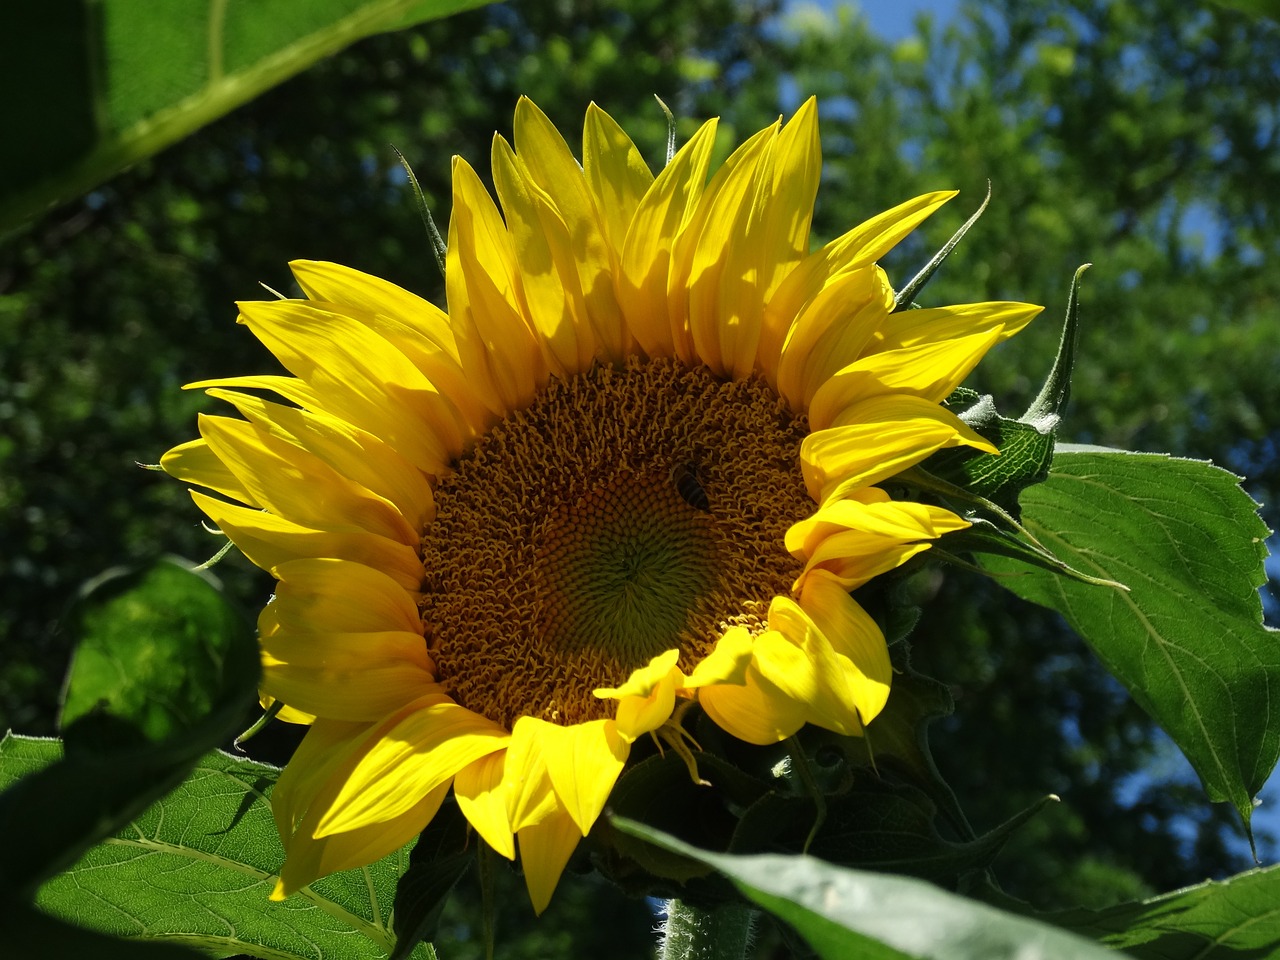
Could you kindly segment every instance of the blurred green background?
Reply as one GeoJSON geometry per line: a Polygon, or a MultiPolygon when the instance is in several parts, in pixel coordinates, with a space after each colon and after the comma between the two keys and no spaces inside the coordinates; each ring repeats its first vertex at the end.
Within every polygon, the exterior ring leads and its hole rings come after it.
{"type": "MultiPolygon", "coordinates": [[[[1172,0],[986,0],[948,4],[945,21],[922,18],[906,36],[882,37],[856,7],[720,0],[564,1],[493,6],[359,42],[7,238],[0,251],[0,727],[51,734],[69,647],[59,621],[80,583],[108,567],[172,552],[202,561],[217,549],[182,485],[137,468],[195,433],[195,413],[214,404],[181,384],[208,377],[275,372],[274,361],[235,321],[234,301],[266,296],[258,282],[291,293],[287,259],[331,259],[380,275],[443,304],[442,283],[392,144],[410,160],[442,227],[449,216],[449,156],[460,153],[485,172],[493,130],[508,133],[517,96],[529,94],[575,143],[586,104],[595,99],[631,132],[655,169],[662,161],[666,123],[652,95],[671,105],[684,138],[707,116],[722,116],[721,150],[818,94],[825,165],[814,228],[820,240],[923,190],[959,187],[962,195],[887,259],[886,270],[903,283],[994,188],[991,208],[924,293],[927,304],[1018,298],[1049,306],[1033,328],[993,354],[971,381],[1014,415],[1028,404],[1052,359],[1072,271],[1091,260],[1081,299],[1085,328],[1064,439],[1210,459],[1242,475],[1272,528],[1280,518],[1280,222],[1280,28],[1273,21],[1172,0]]],[[[916,667],[952,685],[958,711],[933,731],[939,762],[978,829],[989,828],[1047,792],[1063,798],[1019,833],[997,865],[1005,889],[1042,905],[1100,904],[1240,871],[1251,864],[1228,807],[1211,807],[1182,759],[1056,616],[1020,603],[976,576],[941,575],[912,645],[916,667]]],[[[647,955],[649,916],[594,882],[562,894],[519,955],[647,955]]],[[[269,578],[232,556],[217,571],[248,610],[269,595],[269,578]]],[[[479,956],[466,895],[445,919],[454,957],[479,956]]],[[[1273,778],[1257,820],[1265,832],[1280,791],[1273,778]]],[[[1264,863],[1276,860],[1276,845],[1263,836],[1264,863]]],[[[499,923],[528,926],[521,913],[499,923]]]]}

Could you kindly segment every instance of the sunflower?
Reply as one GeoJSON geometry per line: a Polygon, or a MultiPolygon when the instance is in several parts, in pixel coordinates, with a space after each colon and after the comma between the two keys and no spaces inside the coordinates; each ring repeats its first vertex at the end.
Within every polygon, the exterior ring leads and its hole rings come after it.
{"type": "Polygon", "coordinates": [[[636,739],[651,733],[679,743],[680,703],[693,700],[728,734],[755,745],[781,741],[807,723],[855,736],[885,707],[892,673],[884,635],[849,592],[968,524],[941,507],[892,499],[876,485],[948,446],[996,450],[940,404],[992,345],[1023,327],[1040,308],[1003,301],[894,312],[894,293],[877,260],[954,194],[930,193],[897,206],[810,253],[809,228],[821,169],[815,101],[749,138],[708,178],[716,121],[706,122],[655,178],[617,122],[593,104],[585,117],[581,165],[547,117],[526,98],[516,108],[513,145],[496,136],[491,163],[501,213],[467,161],[455,157],[446,262],[447,313],[393,284],[336,264],[300,260],[290,266],[306,299],[240,303],[242,321],[293,376],[248,376],[193,384],[230,403],[241,417],[200,416],[200,437],[165,454],[165,470],[218,496],[192,491],[199,508],[279,586],[259,618],[264,698],[286,704],[281,717],[311,726],[274,790],[273,811],[288,854],[273,896],[281,899],[327,873],[371,863],[422,832],[451,789],[462,814],[493,851],[521,863],[534,909],[544,910],[569,857],[598,817],[636,739]]]}

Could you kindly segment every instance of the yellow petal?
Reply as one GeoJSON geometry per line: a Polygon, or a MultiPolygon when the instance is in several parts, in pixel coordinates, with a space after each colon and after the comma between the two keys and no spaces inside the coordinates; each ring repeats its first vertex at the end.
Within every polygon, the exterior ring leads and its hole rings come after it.
{"type": "Polygon", "coordinates": [[[477,759],[505,747],[510,737],[505,730],[487,719],[437,695],[428,695],[406,706],[384,720],[336,770],[315,797],[299,829],[310,827],[309,833],[317,838],[349,832],[396,818],[413,809],[421,797],[451,782],[456,773],[477,759]]]}
{"type": "Polygon", "coordinates": [[[323,407],[320,399],[306,383],[295,377],[272,375],[259,375],[224,378],[217,378],[193,382],[184,385],[183,390],[204,389],[215,387],[270,390],[286,400],[304,409],[314,411],[323,407]]]}
{"type": "Polygon", "coordinates": [[[756,648],[756,667],[783,696],[800,705],[806,722],[846,735],[857,735],[860,731],[854,698],[846,683],[840,659],[830,644],[796,605],[787,598],[776,597],[770,615],[770,630],[758,637],[756,648]],[[786,610],[780,609],[780,600],[786,600],[786,610]]]}
{"type": "Polygon", "coordinates": [[[384,573],[356,562],[325,558],[308,558],[288,561],[277,566],[272,572],[280,581],[274,598],[263,610],[259,618],[259,632],[265,635],[281,630],[303,633],[408,631],[421,635],[423,629],[416,605],[410,594],[384,573]]]}
{"type": "Polygon", "coordinates": [[[307,383],[324,404],[324,409],[384,440],[418,468],[432,474],[444,473],[463,447],[457,408],[394,346],[365,325],[352,318],[307,301],[241,302],[241,319],[291,372],[307,383]]]}
{"type": "Polygon", "coordinates": [[[538,341],[524,314],[509,234],[493,201],[474,170],[461,157],[453,157],[453,208],[449,225],[446,276],[446,290],[450,320],[455,330],[462,366],[476,382],[476,390],[492,412],[500,416],[526,405],[546,379],[547,367],[538,341]]]}
{"type": "Polygon", "coordinates": [[[806,257],[781,281],[767,305],[763,329],[767,332],[760,345],[761,366],[770,383],[778,354],[791,323],[806,302],[812,299],[834,276],[873,264],[944,203],[956,195],[955,190],[922,195],[871,218],[806,257]]]}
{"type": "Polygon", "coordinates": [[[563,812],[550,780],[536,721],[531,717],[525,716],[517,719],[514,725],[505,759],[502,789],[506,799],[508,820],[513,830],[517,832],[558,812],[563,812]]]}
{"type": "Polygon", "coordinates": [[[276,515],[303,525],[317,527],[336,525],[364,530],[403,543],[416,545],[420,540],[421,528],[415,529],[390,502],[342,475],[316,456],[245,421],[201,414],[198,419],[199,428],[210,448],[248,489],[256,501],[276,515]]]}
{"type": "Polygon", "coordinates": [[[492,849],[512,861],[515,857],[514,837],[507,814],[505,797],[501,789],[506,751],[498,751],[481,758],[464,767],[455,775],[454,784],[455,795],[459,808],[468,821],[492,849]]]}
{"type": "Polygon", "coordinates": [[[462,417],[463,433],[472,435],[487,428],[491,420],[474,380],[462,365],[450,318],[435,305],[383,279],[334,263],[300,260],[289,263],[295,278],[309,299],[340,305],[342,310],[368,326],[402,352],[458,409],[462,417]]]}
{"type": "Polygon", "coordinates": [[[618,734],[613,720],[603,719],[565,726],[529,718],[533,720],[551,783],[559,799],[561,808],[567,811],[584,836],[588,833],[602,809],[626,761],[630,745],[618,734]]]}
{"type": "Polygon", "coordinates": [[[596,697],[618,699],[615,717],[618,735],[628,744],[640,736],[658,728],[670,718],[674,708],[676,690],[683,685],[683,676],[676,666],[680,651],[673,649],[653,657],[646,665],[633,671],[623,684],[615,688],[598,688],[592,692],[596,697]]]}
{"type": "Polygon", "coordinates": [[[918,554],[930,548],[931,543],[888,544],[869,538],[857,530],[830,536],[807,562],[804,570],[793,586],[793,592],[799,591],[811,573],[817,571],[834,579],[844,590],[853,590],[874,578],[899,567],[918,554]]]}
{"type": "Polygon", "coordinates": [[[890,350],[955,339],[989,331],[996,331],[1000,340],[1006,339],[1022,329],[1044,309],[1040,306],[1017,302],[986,302],[913,310],[905,310],[893,315],[884,326],[876,346],[877,350],[890,350]]]}
{"type": "Polygon", "coordinates": [[[198,439],[174,446],[161,457],[160,466],[170,475],[180,480],[210,489],[251,506],[259,506],[258,502],[240,480],[210,448],[206,440],[198,439]]]}
{"type": "Polygon", "coordinates": [[[886,498],[869,503],[850,500],[835,501],[822,506],[810,517],[793,525],[785,535],[785,548],[797,558],[812,557],[827,538],[848,531],[856,531],[881,542],[911,542],[923,539],[935,539],[948,532],[968,527],[970,523],[944,508],[907,501],[892,501],[886,498]]]}
{"type": "Polygon", "coordinates": [[[785,545],[794,556],[806,558],[805,570],[794,589],[799,589],[810,571],[820,568],[847,590],[860,586],[874,577],[897,567],[930,546],[928,542],[948,532],[969,527],[969,522],[944,509],[911,502],[887,502],[864,503],[844,499],[826,504],[811,517],[792,526],[786,534],[785,545]]]}
{"type": "MultiPolygon", "coordinates": [[[[457,362],[459,358],[453,332],[447,315],[432,303],[388,281],[343,265],[324,261],[294,260],[289,265],[294,277],[305,294],[311,300],[351,306],[371,316],[381,318],[380,332],[411,358],[427,344],[434,346],[457,362]]],[[[432,354],[419,354],[424,358],[432,354]]]]}
{"type": "Polygon", "coordinates": [[[806,709],[804,704],[784,694],[763,676],[754,664],[747,669],[743,684],[730,683],[704,686],[698,690],[698,701],[711,719],[732,736],[749,743],[760,745],[776,743],[794,734],[806,721],[806,709]]]}
{"type": "Polygon", "coordinates": [[[357,633],[310,633],[278,632],[262,638],[263,668],[262,691],[297,708],[331,719],[375,722],[424,695],[444,693],[436,682],[422,636],[408,632],[357,633]]]}
{"type": "Polygon", "coordinates": [[[275,717],[282,722],[304,725],[311,725],[317,720],[316,715],[305,712],[289,706],[267,696],[260,696],[259,701],[264,710],[270,709],[274,704],[281,703],[275,717]]]}
{"type": "Polygon", "coordinates": [[[619,254],[606,241],[599,215],[584,174],[565,141],[545,114],[528,97],[521,97],[516,107],[514,133],[516,151],[531,181],[546,194],[567,231],[567,238],[571,244],[570,257],[575,265],[582,294],[586,318],[594,329],[599,350],[612,362],[621,362],[630,345],[615,292],[614,279],[619,254]]]}
{"type": "Polygon", "coordinates": [[[884,707],[889,694],[892,670],[886,642],[877,624],[842,586],[818,571],[807,579],[798,604],[834,649],[845,668],[843,672],[862,724],[870,723],[884,707]]]}
{"type": "Polygon", "coordinates": [[[287,561],[305,558],[332,558],[352,561],[384,572],[406,590],[416,591],[422,587],[423,564],[412,546],[356,528],[336,528],[318,529],[301,525],[259,510],[235,505],[192,491],[194,501],[223,533],[258,567],[268,571],[287,561]]]}
{"type": "Polygon", "coordinates": [[[542,343],[545,356],[553,372],[567,378],[589,368],[598,346],[588,318],[569,230],[548,195],[530,179],[524,164],[502,137],[494,137],[492,155],[494,183],[503,208],[522,287],[526,312],[542,343]]]}
{"type": "Polygon", "coordinates": [[[726,341],[750,340],[750,355],[754,357],[760,327],[751,314],[743,311],[742,304],[760,295],[755,288],[758,277],[735,259],[730,273],[730,251],[738,249],[752,216],[757,216],[761,200],[759,182],[772,171],[761,164],[770,153],[778,131],[776,124],[755,134],[731,154],[711,180],[692,220],[684,227],[673,245],[671,271],[668,278],[668,307],[672,321],[676,356],[688,365],[703,364],[721,377],[728,372],[724,348],[726,341]]]}
{"type": "MultiPolygon", "coordinates": [[[[768,197],[763,208],[763,216],[755,227],[752,237],[762,255],[759,261],[759,296],[755,310],[761,328],[758,345],[761,366],[774,364],[785,331],[777,319],[765,317],[765,308],[784,279],[809,252],[809,233],[821,171],[821,150],[818,132],[816,98],[810,97],[782,129],[777,140],[768,197]],[[764,329],[770,322],[775,329],[764,329]]],[[[735,370],[743,370],[743,357],[735,360],[735,370]]],[[[751,356],[750,367],[757,365],[757,357],[751,356]]]]}
{"type": "Polygon", "coordinates": [[[280,776],[271,795],[272,811],[279,833],[286,845],[296,826],[302,819],[316,794],[349,753],[358,747],[373,725],[367,723],[343,721],[319,718],[312,724],[280,776]]]}
{"type": "Polygon", "coordinates": [[[619,699],[626,697],[646,697],[656,688],[666,680],[679,659],[679,649],[672,649],[653,657],[645,666],[635,669],[624,683],[614,688],[598,688],[592,692],[596,697],[619,699]]]}
{"type": "Polygon", "coordinates": [[[802,309],[789,330],[777,364],[776,389],[794,411],[805,411],[819,387],[843,366],[857,359],[892,310],[892,291],[882,270],[874,265],[842,274],[823,287],[802,309]]]}
{"type": "Polygon", "coordinates": [[[243,416],[273,436],[300,447],[319,458],[338,473],[393,504],[412,528],[420,530],[435,517],[433,494],[423,474],[388,445],[371,434],[342,420],[321,412],[310,412],[266,401],[247,394],[214,388],[207,391],[210,395],[232,403],[243,416]]]}
{"type": "Polygon", "coordinates": [[[593,102],[588,105],[583,133],[583,172],[594,196],[606,238],[620,259],[628,228],[641,200],[655,180],[631,139],[613,119],[593,102]]]}
{"type": "Polygon", "coordinates": [[[623,246],[620,300],[629,329],[647,356],[668,358],[674,354],[673,321],[684,322],[683,314],[674,318],[669,312],[667,296],[673,240],[682,225],[690,219],[703,193],[717,122],[714,118],[706,122],[660,173],[642,199],[628,229],[623,246]]]}
{"type": "Polygon", "coordinates": [[[673,667],[660,683],[643,696],[626,696],[620,699],[616,709],[615,720],[618,734],[628,745],[644,734],[658,729],[673,715],[676,691],[682,687],[682,678],[678,670],[673,667]]]}
{"type": "Polygon", "coordinates": [[[580,836],[572,818],[563,812],[558,812],[534,824],[522,828],[518,833],[521,862],[530,899],[536,914],[541,914],[547,907],[564,869],[578,844],[580,836]]]}
{"type": "Polygon", "coordinates": [[[698,663],[684,684],[685,688],[699,688],[714,684],[744,685],[747,680],[747,673],[752,661],[753,642],[749,631],[744,627],[732,627],[719,639],[710,654],[698,663]]]}
{"type": "Polygon", "coordinates": [[[295,834],[287,845],[287,857],[271,900],[282,900],[318,878],[342,870],[368,865],[398,850],[417,837],[434,817],[448,792],[449,784],[445,783],[422,796],[409,808],[397,816],[338,834],[316,838],[303,833],[295,834]]]}
{"type": "Polygon", "coordinates": [[[888,395],[861,402],[843,414],[841,425],[811,433],[801,444],[802,469],[809,494],[820,503],[842,498],[848,491],[879,482],[920,462],[937,450],[963,444],[991,453],[997,452],[993,446],[949,412],[921,398],[905,395],[888,395]]]}
{"type": "Polygon", "coordinates": [[[818,388],[807,408],[811,430],[824,429],[836,421],[842,412],[855,404],[878,394],[893,392],[910,393],[935,403],[949,396],[999,338],[998,332],[993,330],[939,343],[930,343],[870,354],[841,369],[818,388]]]}

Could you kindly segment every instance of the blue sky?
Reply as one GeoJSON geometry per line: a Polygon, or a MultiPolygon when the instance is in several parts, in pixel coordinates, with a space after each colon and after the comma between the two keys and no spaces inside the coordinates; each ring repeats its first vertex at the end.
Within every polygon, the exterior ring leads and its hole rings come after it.
{"type": "MultiPolygon", "coordinates": [[[[919,12],[932,12],[939,23],[943,23],[954,16],[959,7],[959,0],[867,0],[867,2],[853,5],[861,8],[875,31],[888,40],[901,40],[913,33],[913,20],[919,12]]],[[[820,6],[828,8],[836,6],[835,0],[810,0],[820,6]]]]}

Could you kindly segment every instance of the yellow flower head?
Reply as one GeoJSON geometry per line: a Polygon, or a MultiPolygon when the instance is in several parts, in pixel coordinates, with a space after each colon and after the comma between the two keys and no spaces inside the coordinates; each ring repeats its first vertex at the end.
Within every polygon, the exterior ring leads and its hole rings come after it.
{"type": "Polygon", "coordinates": [[[287,703],[283,716],[311,727],[275,789],[273,808],[288,854],[275,895],[282,898],[324,874],[369,863],[409,842],[432,819],[450,787],[470,825],[500,855],[521,859],[534,909],[544,909],[569,857],[598,817],[636,739],[671,723],[678,701],[694,699],[728,734],[756,745],[779,741],[808,723],[854,736],[884,708],[892,675],[884,636],[848,592],[967,523],[943,508],[893,500],[875,485],[948,446],[995,450],[940,404],[993,344],[1022,328],[1040,308],[1018,303],[983,303],[893,313],[893,290],[876,261],[953,194],[934,192],[899,205],[811,253],[808,233],[821,168],[815,102],[751,137],[707,180],[716,121],[707,122],[655,179],[622,129],[594,104],[586,113],[581,166],[547,118],[526,98],[516,107],[514,147],[496,137],[491,158],[501,214],[469,164],[455,157],[446,274],[448,313],[385,281],[331,263],[291,264],[306,299],[240,304],[241,319],[292,373],[197,383],[233,405],[244,419],[202,415],[199,439],[167,452],[164,469],[221,497],[192,492],[197,504],[250,558],[280,581],[260,620],[264,696],[287,703]],[[286,403],[264,400],[243,388],[272,390],[286,403]]]}

